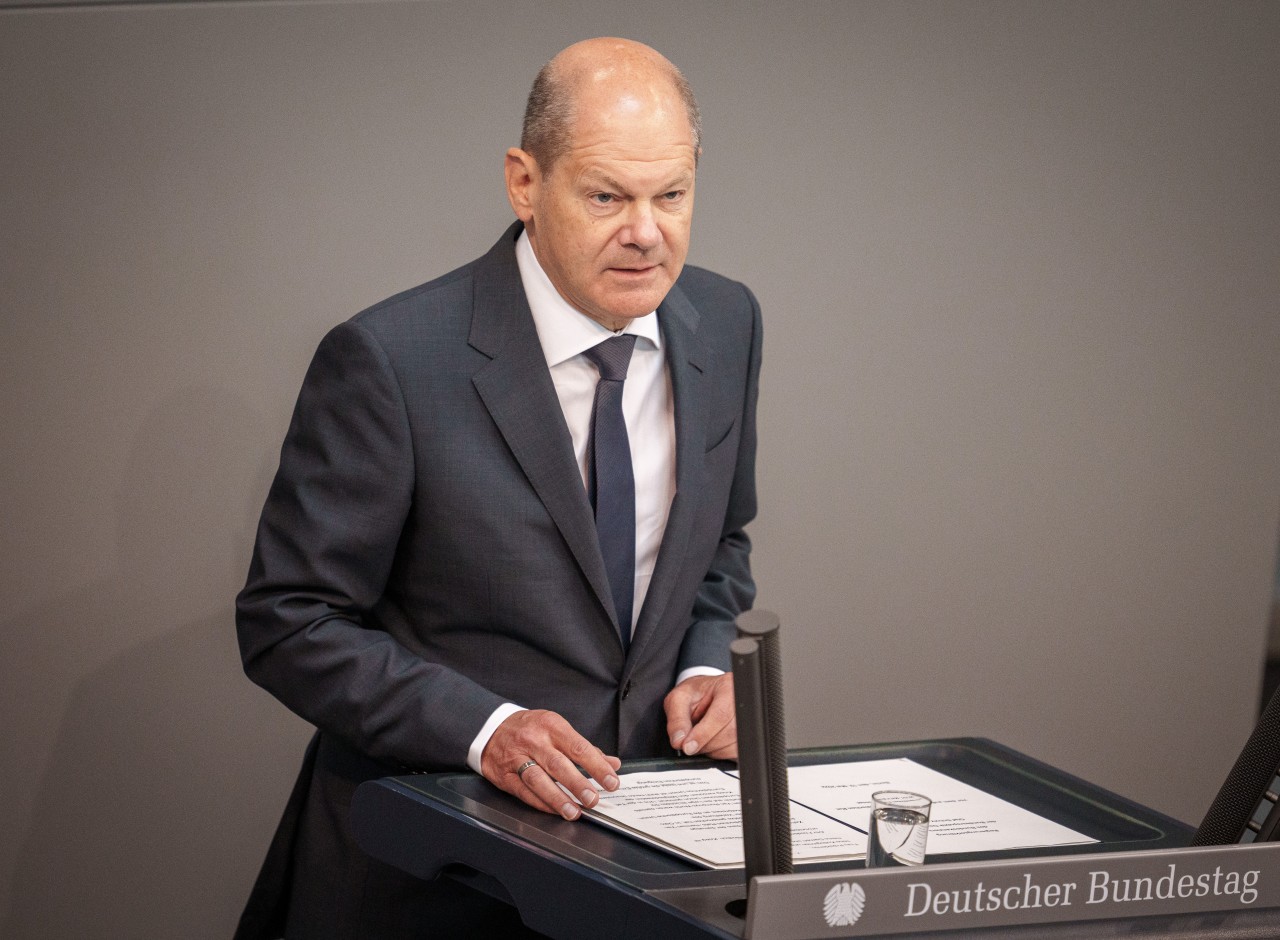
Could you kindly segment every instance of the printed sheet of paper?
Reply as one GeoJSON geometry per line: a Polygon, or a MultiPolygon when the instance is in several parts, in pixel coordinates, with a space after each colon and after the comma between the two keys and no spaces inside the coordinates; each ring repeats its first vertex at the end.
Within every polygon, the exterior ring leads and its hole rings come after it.
{"type": "MultiPolygon", "coordinates": [[[[591,818],[658,847],[712,868],[738,867],[744,864],[740,806],[740,792],[737,778],[717,768],[695,770],[633,773],[620,775],[621,787],[612,793],[600,791],[601,801],[586,814],[591,818]]],[[[866,833],[806,808],[792,804],[792,850],[796,861],[811,861],[860,857],[866,853],[866,833]]]]}
{"type": "MultiPolygon", "coordinates": [[[[791,799],[793,858],[798,862],[857,860],[865,856],[871,792],[898,787],[923,793],[933,800],[928,847],[928,855],[1087,843],[1097,841],[906,758],[793,767],[789,771],[789,795],[791,799]]],[[[589,818],[661,849],[711,868],[740,867],[743,863],[739,787],[735,772],[707,768],[622,774],[620,788],[612,793],[601,792],[601,801],[586,813],[589,818]]]]}
{"type": "Polygon", "coordinates": [[[793,767],[789,771],[789,799],[849,824],[865,827],[869,818],[871,793],[884,789],[905,789],[926,795],[932,800],[927,855],[1090,843],[1097,841],[960,781],[905,758],[793,767]]]}

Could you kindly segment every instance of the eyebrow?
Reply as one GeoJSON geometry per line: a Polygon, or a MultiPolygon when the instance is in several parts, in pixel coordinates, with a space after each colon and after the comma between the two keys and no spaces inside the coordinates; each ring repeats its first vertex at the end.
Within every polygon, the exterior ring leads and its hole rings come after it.
{"type": "MultiPolygon", "coordinates": [[[[592,172],[585,175],[590,183],[601,185],[611,190],[624,193],[629,192],[627,187],[607,174],[598,172],[592,172]]],[[[692,181],[692,174],[682,172],[658,190],[664,193],[688,187],[692,181]]]]}

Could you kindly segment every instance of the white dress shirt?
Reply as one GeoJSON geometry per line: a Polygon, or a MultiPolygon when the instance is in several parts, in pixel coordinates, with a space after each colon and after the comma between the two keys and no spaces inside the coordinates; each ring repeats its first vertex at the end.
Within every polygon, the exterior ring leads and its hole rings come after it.
{"type": "MultiPolygon", "coordinates": [[[[635,484],[636,516],[635,578],[632,629],[639,620],[675,493],[675,436],[673,396],[656,311],[630,321],[621,332],[637,338],[624,385],[622,407],[629,440],[635,484]]],[[[538,261],[525,231],[516,242],[516,257],[527,300],[570,435],[585,488],[588,477],[588,445],[595,390],[598,379],[597,367],[582,353],[616,334],[577,310],[560,296],[538,261]]],[[[479,773],[482,752],[496,728],[521,706],[506,702],[492,714],[470,746],[467,765],[479,773]]],[[[709,667],[695,667],[682,671],[676,683],[697,674],[720,674],[720,670],[709,667]]]]}

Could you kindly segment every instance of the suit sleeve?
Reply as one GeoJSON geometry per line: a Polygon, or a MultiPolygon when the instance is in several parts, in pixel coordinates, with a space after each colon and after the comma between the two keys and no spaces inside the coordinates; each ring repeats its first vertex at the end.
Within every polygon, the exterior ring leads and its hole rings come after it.
{"type": "Polygon", "coordinates": [[[280,465],[263,509],[247,583],[237,599],[237,630],[246,673],[300,716],[373,757],[412,768],[465,767],[467,749],[482,724],[504,700],[451,669],[424,659],[377,625],[377,615],[414,493],[414,456],[404,401],[394,372],[380,344],[355,321],[336,327],[321,343],[306,376],[281,453],[280,465]]]}
{"type": "Polygon", "coordinates": [[[740,285],[750,309],[750,334],[738,453],[720,540],[711,565],[696,595],[690,626],[683,641],[677,672],[696,666],[710,666],[726,671],[731,669],[729,645],[736,635],[735,620],[738,614],[751,607],[756,591],[749,564],[751,545],[745,529],[757,512],[755,465],[757,444],[756,419],[762,340],[762,320],[758,303],[747,287],[740,285]]]}

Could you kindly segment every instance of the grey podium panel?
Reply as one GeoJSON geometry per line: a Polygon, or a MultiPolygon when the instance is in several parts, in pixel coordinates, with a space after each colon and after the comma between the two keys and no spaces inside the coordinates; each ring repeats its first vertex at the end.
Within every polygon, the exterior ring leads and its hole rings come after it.
{"type": "Polygon", "coordinates": [[[1033,926],[1046,931],[1055,924],[1097,920],[1141,923],[1141,933],[1151,933],[1154,920],[1181,915],[1205,915],[1220,921],[1239,913],[1256,926],[1280,924],[1280,898],[1280,842],[1260,844],[1165,849],[1152,851],[1099,853],[876,869],[854,866],[841,871],[761,877],[752,881],[745,936],[749,940],[812,940],[884,936],[948,930],[972,935],[975,929],[1033,926]]]}
{"type": "MultiPolygon", "coordinates": [[[[353,825],[358,842],[372,855],[422,878],[455,877],[516,905],[528,926],[552,937],[597,939],[603,931],[612,939],[742,938],[746,922],[725,907],[747,897],[741,870],[713,871],[702,869],[586,821],[570,822],[531,809],[471,773],[453,773],[387,778],[360,786],[353,804],[353,825]]],[[[795,750],[789,755],[792,766],[849,761],[907,757],[1100,840],[1096,844],[983,853],[949,854],[937,860],[950,864],[972,861],[1173,849],[1187,846],[1193,830],[1184,824],[985,739],[962,739],[795,750]]],[[[1145,918],[1140,933],[1150,936],[1261,938],[1280,934],[1264,911],[1238,914],[1145,918]]],[[[1131,935],[1138,922],[1120,921],[1032,928],[1006,927],[981,932],[980,936],[1089,938],[1131,935]]],[[[710,760],[627,762],[624,772],[714,765],[710,760]]],[[[800,875],[842,870],[848,864],[797,865],[800,875]]],[[[976,936],[970,929],[956,936],[976,936]]]]}

